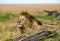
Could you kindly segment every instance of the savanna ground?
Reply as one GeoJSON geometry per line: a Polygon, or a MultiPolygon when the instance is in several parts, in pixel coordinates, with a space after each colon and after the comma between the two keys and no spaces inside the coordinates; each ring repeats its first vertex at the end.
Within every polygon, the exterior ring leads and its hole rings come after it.
{"type": "MultiPolygon", "coordinates": [[[[12,41],[12,40],[15,36],[19,35],[19,32],[18,32],[16,27],[17,23],[16,25],[17,21],[17,18],[20,12],[13,12],[13,9],[12,12],[8,11],[4,12],[0,12],[0,41],[12,41]]],[[[37,11],[31,11],[33,12],[28,11],[28,13],[34,16],[35,18],[36,16],[36,19],[40,20],[46,23],[53,23],[57,26],[60,27],[60,19],[55,21],[50,21],[55,17],[53,16],[47,16],[47,13],[39,10],[35,10],[37,11]]],[[[60,41],[60,33],[57,33],[59,34],[55,37],[47,39],[41,40],[36,40],[39,41],[60,41]]],[[[31,31],[27,30],[27,32],[26,30],[27,34],[33,34],[33,31],[31,31]]],[[[56,9],[60,7],[56,6],[56,9]]],[[[21,8],[22,8],[22,7],[21,6],[21,8]]],[[[49,8],[50,8],[50,7],[49,6],[49,8]]],[[[54,8],[54,7],[53,6],[53,8],[54,8]]],[[[4,9],[4,8],[3,7],[3,9],[4,9]]],[[[5,7],[5,9],[6,9],[6,8],[5,7]]],[[[10,7],[10,9],[11,9],[11,8],[10,7]]],[[[45,9],[46,9],[46,8],[45,7],[45,9]]],[[[52,8],[51,7],[51,9],[52,9],[52,8]]],[[[15,9],[14,8],[14,10],[15,10],[15,9]]],[[[18,11],[18,10],[17,9],[17,11],[18,11]]]]}

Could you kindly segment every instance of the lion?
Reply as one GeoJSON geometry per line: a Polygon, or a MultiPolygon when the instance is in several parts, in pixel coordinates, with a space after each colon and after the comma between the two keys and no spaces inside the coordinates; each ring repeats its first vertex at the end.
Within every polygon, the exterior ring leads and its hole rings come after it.
{"type": "Polygon", "coordinates": [[[25,29],[28,28],[36,31],[45,30],[51,30],[56,28],[56,26],[54,25],[49,25],[45,23],[43,23],[43,22],[38,20],[27,12],[22,12],[18,17],[17,23],[17,27],[21,33],[21,34],[25,33],[25,29]]]}

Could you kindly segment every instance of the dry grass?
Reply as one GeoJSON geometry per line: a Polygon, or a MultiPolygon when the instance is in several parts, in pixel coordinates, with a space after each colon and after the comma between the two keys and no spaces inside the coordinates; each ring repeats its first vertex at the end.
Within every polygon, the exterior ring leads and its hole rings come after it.
{"type": "Polygon", "coordinates": [[[60,11],[60,4],[9,4],[11,5],[7,4],[0,4],[0,11],[5,12],[7,11],[12,12],[19,12],[23,10],[29,11],[31,14],[31,12],[35,12],[45,10],[56,10],[60,11]]]}

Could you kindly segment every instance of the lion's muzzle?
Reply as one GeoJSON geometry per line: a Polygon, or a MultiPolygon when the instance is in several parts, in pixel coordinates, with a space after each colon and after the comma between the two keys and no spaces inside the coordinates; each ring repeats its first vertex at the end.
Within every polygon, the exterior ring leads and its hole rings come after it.
{"type": "Polygon", "coordinates": [[[19,29],[21,26],[22,28],[22,23],[20,21],[18,24],[19,29]]]}

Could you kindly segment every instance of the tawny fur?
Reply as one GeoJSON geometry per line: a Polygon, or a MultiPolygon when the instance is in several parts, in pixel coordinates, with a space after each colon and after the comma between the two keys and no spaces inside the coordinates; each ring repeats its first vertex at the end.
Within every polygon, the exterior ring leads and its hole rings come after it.
{"type": "Polygon", "coordinates": [[[49,25],[42,22],[36,19],[34,19],[36,18],[26,12],[22,12],[22,13],[18,18],[17,23],[19,23],[19,21],[22,26],[20,28],[18,27],[21,32],[24,33],[25,29],[28,28],[38,31],[43,30],[53,30],[57,28],[57,26],[53,25],[49,25]]]}

